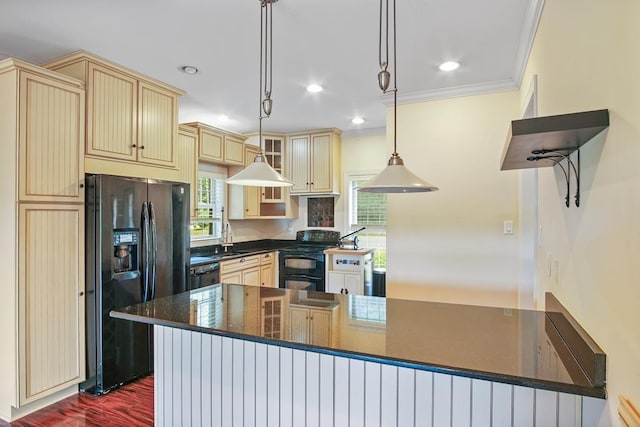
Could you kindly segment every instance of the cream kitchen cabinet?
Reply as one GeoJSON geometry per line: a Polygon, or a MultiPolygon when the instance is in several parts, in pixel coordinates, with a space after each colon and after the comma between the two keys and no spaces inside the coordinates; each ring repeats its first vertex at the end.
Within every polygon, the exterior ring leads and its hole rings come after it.
{"type": "Polygon", "coordinates": [[[287,151],[286,176],[295,183],[290,190],[290,195],[321,194],[339,194],[340,190],[341,161],[340,146],[341,139],[339,130],[334,130],[300,134],[290,134],[287,138],[287,151]]]}
{"type": "Polygon", "coordinates": [[[223,283],[248,285],[253,286],[260,286],[260,255],[251,255],[253,256],[242,257],[220,262],[220,281],[223,283]]]}
{"type": "Polygon", "coordinates": [[[87,114],[86,167],[88,172],[109,173],[123,169],[122,165],[118,166],[112,161],[125,162],[142,166],[138,169],[128,169],[132,176],[161,177],[143,168],[147,166],[176,169],[176,144],[178,132],[178,99],[184,92],[84,51],[79,51],[47,63],[45,67],[77,78],[85,82],[87,93],[87,114]],[[105,164],[105,158],[112,162],[105,164]]]}
{"type": "Polygon", "coordinates": [[[337,321],[338,323],[337,312],[338,314],[337,305],[330,305],[324,308],[309,306],[301,304],[289,304],[288,329],[288,340],[305,344],[311,344],[326,347],[330,347],[338,344],[337,321]]]}
{"type": "Polygon", "coordinates": [[[260,287],[277,287],[275,274],[276,264],[277,252],[269,252],[271,253],[260,254],[260,287]]]}
{"type": "Polygon", "coordinates": [[[0,183],[0,218],[5,228],[5,247],[0,263],[3,273],[3,284],[0,288],[0,340],[3,346],[0,359],[0,418],[13,420],[46,404],[77,391],[77,385],[85,378],[84,323],[84,220],[83,156],[85,100],[84,84],[80,81],[21,61],[9,58],[0,62],[0,141],[0,156],[5,159],[3,179],[0,183]]]}
{"type": "Polygon", "coordinates": [[[189,183],[190,185],[190,218],[195,219],[196,215],[197,203],[196,198],[198,178],[198,170],[197,147],[198,139],[197,130],[191,127],[180,125],[178,133],[177,150],[177,167],[180,173],[179,181],[189,183]]]}
{"type": "Polygon", "coordinates": [[[244,151],[245,139],[243,136],[236,134],[199,122],[188,122],[181,125],[196,128],[198,132],[198,157],[199,161],[228,165],[243,166],[245,163],[245,155],[244,151]]]}

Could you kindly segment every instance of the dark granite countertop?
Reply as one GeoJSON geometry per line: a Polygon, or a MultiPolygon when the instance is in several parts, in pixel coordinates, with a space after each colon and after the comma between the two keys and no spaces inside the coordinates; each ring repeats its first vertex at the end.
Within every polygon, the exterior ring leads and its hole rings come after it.
{"type": "Polygon", "coordinates": [[[560,332],[568,326],[564,324],[557,326],[554,317],[563,315],[538,311],[474,306],[360,296],[225,284],[219,284],[113,311],[111,315],[118,318],[228,336],[272,344],[437,372],[601,398],[606,398],[603,372],[600,381],[587,376],[589,370],[582,367],[560,332]],[[306,306],[310,309],[337,307],[338,314],[334,331],[338,335],[331,344],[306,344],[290,340],[288,335],[289,307],[306,306]],[[283,332],[261,331],[260,307],[263,301],[275,299],[281,308],[281,315],[274,327],[283,332]]]}
{"type": "Polygon", "coordinates": [[[225,251],[221,245],[213,245],[202,247],[191,248],[191,266],[203,263],[215,262],[248,256],[256,255],[269,252],[276,251],[283,248],[290,247],[296,244],[296,240],[286,240],[267,239],[261,240],[235,243],[225,251]]]}

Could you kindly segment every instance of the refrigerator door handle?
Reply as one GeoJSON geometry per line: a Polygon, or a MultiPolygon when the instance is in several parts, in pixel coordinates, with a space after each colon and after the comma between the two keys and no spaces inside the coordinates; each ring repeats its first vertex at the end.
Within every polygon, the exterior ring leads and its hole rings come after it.
{"type": "Polygon", "coordinates": [[[147,202],[143,202],[141,216],[141,226],[143,235],[142,248],[142,254],[144,258],[142,264],[144,270],[143,273],[143,288],[142,301],[145,302],[149,299],[149,266],[150,268],[149,259],[150,240],[149,229],[149,212],[147,206],[147,202]]]}
{"type": "Polygon", "coordinates": [[[150,299],[155,299],[156,284],[157,262],[157,253],[158,249],[157,244],[157,229],[154,209],[153,204],[149,201],[149,215],[151,227],[151,251],[152,255],[151,274],[150,286],[151,284],[150,293],[150,299]]]}

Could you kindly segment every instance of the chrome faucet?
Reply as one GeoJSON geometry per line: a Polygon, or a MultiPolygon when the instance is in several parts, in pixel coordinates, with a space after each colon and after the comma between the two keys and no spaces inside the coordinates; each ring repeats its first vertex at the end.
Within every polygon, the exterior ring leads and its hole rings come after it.
{"type": "Polygon", "coordinates": [[[222,239],[223,241],[222,246],[225,253],[228,251],[228,248],[233,247],[233,239],[230,230],[230,224],[227,222],[225,226],[224,219],[224,207],[222,207],[221,209],[222,225],[223,223],[222,234],[222,239]]]}

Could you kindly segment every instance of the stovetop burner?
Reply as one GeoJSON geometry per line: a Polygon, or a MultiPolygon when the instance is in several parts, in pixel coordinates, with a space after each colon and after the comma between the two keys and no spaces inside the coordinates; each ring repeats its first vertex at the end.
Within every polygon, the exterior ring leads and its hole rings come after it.
{"type": "Polygon", "coordinates": [[[329,247],[333,246],[337,246],[339,244],[340,234],[338,231],[325,230],[311,229],[306,230],[301,230],[296,233],[296,240],[298,243],[298,247],[302,244],[309,244],[316,245],[323,244],[329,247]]]}

